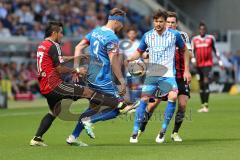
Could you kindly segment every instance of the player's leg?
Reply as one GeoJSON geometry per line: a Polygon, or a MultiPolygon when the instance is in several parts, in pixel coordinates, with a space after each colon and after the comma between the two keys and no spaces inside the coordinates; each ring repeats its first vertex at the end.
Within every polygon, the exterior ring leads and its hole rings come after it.
{"type": "MultiPolygon", "coordinates": [[[[91,107],[80,116],[79,121],[72,134],[75,138],[79,137],[80,134],[83,128],[84,127],[87,133],[90,137],[91,138],[95,138],[95,135],[92,129],[92,124],[97,122],[100,121],[104,121],[112,119],[117,117],[120,113],[119,108],[108,108],[110,107],[96,105],[95,103],[91,103],[90,106],[91,107]]],[[[117,89],[115,85],[111,84],[108,85],[100,88],[97,86],[89,86],[99,90],[101,89],[102,92],[107,93],[117,98],[118,97],[120,97],[117,94],[117,89]]]]}
{"type": "Polygon", "coordinates": [[[211,70],[211,67],[205,67],[204,70],[204,77],[203,81],[205,90],[205,96],[204,103],[206,108],[208,108],[209,97],[210,95],[209,85],[210,81],[209,75],[211,70]]]}
{"type": "Polygon", "coordinates": [[[172,90],[170,91],[168,95],[168,99],[167,106],[164,113],[164,119],[162,124],[162,128],[160,132],[156,138],[156,142],[159,143],[163,143],[165,139],[165,134],[169,124],[172,118],[175,111],[176,105],[177,96],[178,92],[177,84],[175,80],[175,78],[167,78],[162,82],[166,82],[168,83],[172,86],[172,90]]]}
{"type": "Polygon", "coordinates": [[[61,98],[57,94],[51,93],[44,96],[48,99],[47,100],[50,110],[49,113],[46,114],[42,119],[39,126],[37,131],[34,137],[30,142],[30,145],[33,146],[48,146],[43,142],[42,138],[46,131],[49,129],[56,117],[60,112],[61,98]]]}
{"type": "Polygon", "coordinates": [[[134,123],[133,130],[132,134],[130,138],[130,143],[138,143],[138,138],[140,129],[140,125],[144,118],[144,113],[146,109],[148,102],[149,97],[145,96],[143,96],[138,103],[138,106],[135,113],[134,123]]]}
{"type": "Polygon", "coordinates": [[[144,119],[144,114],[150,97],[154,98],[154,94],[158,86],[157,87],[158,78],[156,77],[147,77],[145,80],[144,84],[142,88],[142,97],[140,101],[139,100],[139,105],[136,110],[134,122],[134,125],[132,134],[130,138],[130,143],[138,143],[138,138],[140,129],[140,125],[141,123],[144,119]]]}
{"type": "Polygon", "coordinates": [[[90,88],[75,84],[63,83],[57,88],[57,92],[63,94],[65,99],[66,98],[76,99],[83,98],[88,98],[90,101],[90,109],[83,113],[80,117],[79,123],[77,125],[74,130],[74,135],[73,135],[75,138],[78,137],[82,129],[82,125],[83,125],[87,132],[90,137],[94,138],[95,136],[91,129],[90,123],[84,123],[80,120],[86,117],[90,117],[97,113],[101,106],[106,106],[113,110],[119,107],[122,107],[123,105],[115,95],[107,92],[97,92],[90,88]]]}
{"type": "Polygon", "coordinates": [[[142,84],[141,77],[137,76],[132,76],[127,78],[130,80],[128,80],[129,84],[129,95],[130,101],[134,103],[135,102],[141,98],[141,88],[142,84]]]}
{"type": "Polygon", "coordinates": [[[151,102],[149,102],[147,107],[144,113],[144,118],[140,125],[140,131],[143,132],[144,132],[149,120],[150,120],[154,111],[159,104],[160,104],[161,100],[162,99],[157,99],[157,97],[154,101],[154,102],[149,101],[151,102]]]}
{"type": "Polygon", "coordinates": [[[204,102],[205,93],[203,79],[204,74],[203,76],[203,71],[202,67],[198,67],[200,68],[197,68],[198,74],[199,78],[198,76],[199,86],[199,91],[201,103],[201,104],[203,108],[204,102]]]}
{"type": "Polygon", "coordinates": [[[202,106],[202,108],[197,111],[200,112],[208,112],[208,108],[209,92],[210,94],[209,87],[209,75],[211,68],[209,67],[202,67],[201,69],[200,80],[200,91],[202,106]]]}
{"type": "Polygon", "coordinates": [[[119,99],[111,94],[106,93],[102,92],[94,91],[94,89],[76,84],[66,83],[61,83],[54,91],[57,93],[63,96],[63,98],[68,98],[76,100],[78,99],[85,98],[89,99],[90,103],[92,103],[96,104],[97,107],[103,106],[107,106],[113,109],[117,108],[121,108],[126,106],[125,103],[120,102],[119,99]]]}
{"type": "MultiPolygon", "coordinates": [[[[78,140],[78,138],[83,130],[84,130],[84,126],[82,122],[83,121],[78,121],[71,135],[69,135],[69,136],[66,140],[66,141],[69,145],[78,146],[89,146],[85,143],[82,143],[84,142],[78,140]]],[[[85,116],[94,114],[97,112],[89,108],[82,113],[79,119],[81,119],[81,117],[85,117],[85,116]],[[93,112],[95,113],[92,113],[93,112]]]]}
{"type": "Polygon", "coordinates": [[[177,79],[178,89],[179,90],[178,97],[178,110],[176,114],[175,119],[174,128],[171,137],[174,141],[182,141],[181,137],[178,134],[178,132],[181,126],[185,116],[185,113],[188,100],[190,97],[190,90],[189,86],[183,79],[179,79],[178,81],[177,79]]]}

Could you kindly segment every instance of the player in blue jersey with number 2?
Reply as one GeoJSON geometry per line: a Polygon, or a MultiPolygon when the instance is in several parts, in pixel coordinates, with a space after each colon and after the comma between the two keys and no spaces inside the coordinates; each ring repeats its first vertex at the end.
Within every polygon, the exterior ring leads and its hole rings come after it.
{"type": "MultiPolygon", "coordinates": [[[[107,24],[104,26],[96,28],[86,35],[84,39],[76,46],[75,51],[75,57],[80,56],[83,52],[84,48],[89,47],[89,63],[88,67],[86,81],[87,79],[87,85],[101,92],[107,93],[114,96],[119,97],[125,94],[126,90],[126,86],[121,69],[121,64],[119,56],[119,40],[115,32],[119,31],[123,27],[125,16],[125,12],[117,8],[115,8],[110,11],[107,24]],[[113,72],[120,84],[120,88],[118,90],[113,81],[113,72]]],[[[76,126],[71,135],[67,139],[67,143],[72,145],[83,146],[87,146],[86,144],[78,140],[79,135],[84,128],[86,129],[87,133],[91,138],[95,138],[94,134],[91,127],[92,123],[96,123],[98,121],[103,121],[107,120],[112,119],[118,116],[120,112],[120,108],[114,109],[109,108],[105,109],[95,110],[93,104],[90,104],[90,107],[80,116],[79,121],[76,126]]],[[[75,58],[74,63],[74,67],[77,68],[79,67],[79,62],[78,58],[75,58]]],[[[78,76],[73,77],[74,81],[79,81],[78,76]]],[[[82,70],[81,66],[79,69],[82,70]]]]}

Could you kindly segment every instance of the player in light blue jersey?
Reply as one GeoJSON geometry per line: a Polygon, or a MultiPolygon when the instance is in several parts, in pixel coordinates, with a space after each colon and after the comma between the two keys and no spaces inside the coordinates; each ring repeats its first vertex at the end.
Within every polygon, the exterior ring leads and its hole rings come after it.
{"type": "Polygon", "coordinates": [[[171,119],[174,113],[176,106],[176,102],[178,91],[177,85],[175,79],[175,50],[177,46],[184,51],[185,59],[185,64],[184,77],[187,81],[191,81],[191,75],[189,71],[189,54],[184,42],[179,32],[171,29],[166,29],[166,23],[167,13],[159,10],[154,14],[153,19],[154,28],[146,33],[144,35],[137,50],[134,54],[128,61],[132,61],[140,57],[143,52],[147,49],[149,50],[149,62],[147,71],[146,76],[142,90],[142,97],[139,105],[136,111],[133,132],[130,138],[130,143],[137,143],[139,134],[140,124],[144,118],[144,111],[148,112],[146,108],[150,99],[155,97],[156,92],[159,91],[163,95],[168,95],[168,101],[167,106],[165,111],[164,120],[162,127],[162,129],[156,138],[156,143],[162,143],[164,140],[166,130],[171,119]]]}
{"type": "MultiPolygon", "coordinates": [[[[107,24],[104,26],[96,28],[86,35],[84,39],[76,46],[75,51],[75,57],[82,55],[83,49],[89,46],[89,55],[90,53],[89,64],[87,74],[87,84],[96,90],[113,95],[117,97],[125,94],[126,90],[126,85],[122,73],[121,69],[121,65],[119,57],[119,40],[115,33],[115,32],[120,30],[123,27],[125,15],[125,12],[117,8],[115,8],[110,11],[107,24]],[[113,72],[120,84],[120,88],[118,91],[116,86],[113,81],[113,72]]],[[[90,106],[80,117],[79,121],[71,135],[67,139],[67,143],[74,145],[86,146],[87,145],[77,140],[77,139],[84,128],[86,129],[87,133],[91,138],[95,138],[95,136],[91,129],[91,124],[98,121],[102,121],[115,118],[120,112],[119,108],[115,109],[109,109],[101,111],[103,109],[95,110],[95,104],[90,104],[90,106]]],[[[79,62],[77,58],[76,58],[74,62],[74,67],[79,67],[79,62]]],[[[73,80],[78,81],[77,75],[73,80]]]]}
{"type": "MultiPolygon", "coordinates": [[[[186,81],[185,82],[183,78],[184,70],[184,55],[182,51],[177,48],[176,49],[176,55],[175,59],[176,71],[176,80],[178,87],[178,110],[175,117],[175,122],[173,131],[171,135],[171,139],[176,142],[181,142],[182,140],[178,133],[179,129],[180,128],[185,116],[185,112],[188,100],[189,100],[190,96],[190,88],[186,81]]],[[[144,116],[144,121],[141,122],[140,127],[140,131],[143,132],[145,131],[145,128],[153,113],[155,109],[159,104],[159,100],[156,98],[154,103],[150,103],[147,107],[147,109],[146,109],[148,112],[145,111],[144,116]]],[[[166,23],[168,28],[175,29],[176,31],[178,19],[176,13],[174,12],[168,12],[168,15],[166,23]]],[[[183,39],[184,40],[189,51],[190,54],[191,52],[191,46],[188,35],[185,32],[179,31],[180,32],[183,39]]],[[[161,98],[161,100],[165,100],[167,98],[161,98]]],[[[191,54],[190,57],[192,56],[191,54]]]]}

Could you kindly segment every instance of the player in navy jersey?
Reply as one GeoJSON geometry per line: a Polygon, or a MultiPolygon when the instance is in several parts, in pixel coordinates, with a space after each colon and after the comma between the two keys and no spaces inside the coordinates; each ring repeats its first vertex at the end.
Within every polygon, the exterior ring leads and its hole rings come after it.
{"type": "MultiPolygon", "coordinates": [[[[184,56],[184,52],[177,47],[176,50],[175,62],[176,70],[176,80],[178,87],[178,110],[175,117],[175,122],[173,131],[171,135],[171,138],[175,141],[181,142],[182,140],[180,136],[178,134],[179,128],[180,128],[185,116],[185,113],[187,102],[190,97],[190,89],[189,85],[184,79],[184,71],[185,67],[184,56]]],[[[144,115],[144,121],[141,122],[140,129],[141,132],[144,132],[146,126],[152,115],[154,110],[160,102],[160,99],[155,99],[155,102],[148,105],[144,115]]],[[[175,12],[168,12],[167,23],[167,28],[170,28],[176,30],[178,21],[177,16],[175,12]]],[[[180,31],[180,33],[190,53],[192,52],[191,45],[187,33],[180,31]]]]}
{"type": "MultiPolygon", "coordinates": [[[[87,84],[93,88],[104,93],[107,93],[120,98],[120,96],[124,95],[126,90],[126,85],[121,69],[121,65],[119,57],[119,40],[115,32],[119,31],[123,27],[125,15],[125,12],[117,8],[115,8],[110,11],[107,24],[104,26],[96,28],[86,35],[84,39],[76,46],[75,51],[75,56],[79,56],[83,54],[83,49],[89,46],[90,62],[88,67],[87,80],[87,84]],[[117,79],[120,83],[120,88],[118,91],[116,86],[113,81],[113,73],[117,79]]],[[[73,145],[84,146],[86,145],[77,140],[81,132],[85,127],[87,134],[92,138],[96,138],[91,128],[92,123],[95,123],[99,121],[103,121],[115,118],[120,114],[120,109],[108,110],[97,110],[87,109],[80,117],[80,119],[71,135],[67,139],[67,143],[73,145]]],[[[79,63],[77,60],[74,63],[75,67],[78,67],[79,63]]],[[[75,81],[77,81],[79,77],[75,77],[75,81]]],[[[93,108],[91,103],[90,105],[92,109],[93,108]]]]}
{"type": "Polygon", "coordinates": [[[164,140],[165,134],[169,123],[174,113],[175,109],[178,90],[175,78],[175,60],[174,62],[176,46],[180,49],[184,51],[185,63],[184,77],[188,82],[191,80],[191,76],[188,65],[189,55],[187,48],[179,32],[171,29],[166,29],[166,23],[167,13],[165,12],[159,11],[154,14],[153,20],[154,28],[146,33],[144,35],[137,50],[133,55],[128,61],[131,61],[139,58],[142,53],[148,49],[149,51],[149,63],[147,69],[146,78],[142,90],[142,97],[139,105],[136,111],[133,132],[130,138],[130,143],[136,143],[138,142],[137,138],[140,127],[140,125],[144,118],[144,113],[150,98],[156,98],[155,94],[157,90],[161,91],[163,95],[168,94],[168,102],[167,107],[165,111],[164,121],[162,127],[162,129],[156,138],[156,143],[162,143],[164,140]],[[162,65],[166,69],[164,73],[161,73],[161,69],[159,69],[162,65]]]}
{"type": "Polygon", "coordinates": [[[45,115],[41,121],[40,125],[34,137],[30,142],[30,146],[48,146],[43,142],[42,137],[47,130],[48,130],[52,123],[61,111],[61,101],[64,99],[71,99],[76,100],[81,98],[85,98],[89,99],[90,103],[98,104],[102,104],[111,108],[114,108],[122,106],[121,104],[115,96],[109,94],[105,94],[93,91],[92,89],[80,85],[69,83],[64,82],[61,78],[61,74],[67,73],[74,74],[85,74],[83,70],[79,71],[75,69],[64,66],[64,59],[69,59],[69,57],[63,57],[59,44],[63,36],[63,27],[62,23],[58,22],[51,22],[46,26],[45,35],[45,40],[42,41],[38,47],[37,54],[37,59],[38,79],[40,86],[40,92],[47,100],[50,112],[45,115]]]}
{"type": "Polygon", "coordinates": [[[216,42],[214,37],[215,36],[206,34],[207,29],[205,24],[204,23],[200,23],[199,25],[199,29],[200,35],[193,37],[192,42],[192,46],[195,59],[194,60],[196,63],[197,70],[200,77],[199,79],[200,97],[202,105],[198,112],[208,112],[208,104],[210,91],[209,90],[209,76],[211,69],[213,65],[213,59],[212,52],[214,52],[219,61],[218,61],[220,66],[222,67],[222,62],[220,59],[220,55],[215,46],[216,42]]]}

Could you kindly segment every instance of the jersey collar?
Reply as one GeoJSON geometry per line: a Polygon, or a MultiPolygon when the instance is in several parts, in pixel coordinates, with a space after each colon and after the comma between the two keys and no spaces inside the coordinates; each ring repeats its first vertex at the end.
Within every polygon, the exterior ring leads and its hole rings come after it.
{"type": "Polygon", "coordinates": [[[108,30],[114,33],[115,33],[113,30],[104,26],[100,27],[104,30],[108,30]]]}

